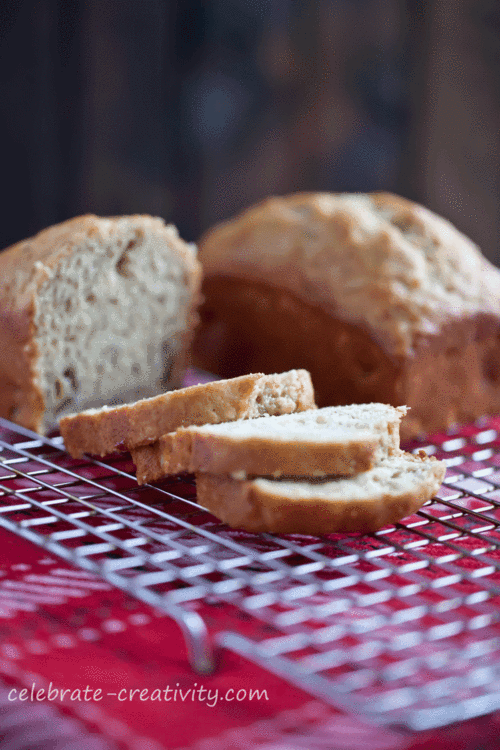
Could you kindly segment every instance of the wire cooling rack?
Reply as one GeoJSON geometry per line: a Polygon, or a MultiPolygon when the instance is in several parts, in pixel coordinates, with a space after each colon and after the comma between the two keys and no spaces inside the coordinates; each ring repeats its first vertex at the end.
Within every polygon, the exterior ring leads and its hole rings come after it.
{"type": "Polygon", "coordinates": [[[215,669],[218,648],[238,653],[332,705],[375,722],[417,730],[437,727],[500,709],[500,416],[407,447],[411,450],[423,448],[448,462],[447,478],[436,498],[413,516],[371,535],[331,535],[326,537],[255,535],[229,529],[195,503],[196,489],[190,477],[176,477],[155,486],[138,487],[129,454],[115,455],[104,461],[70,459],[60,438],[46,439],[0,419],[0,525],[79,566],[103,576],[110,583],[170,614],[183,630],[192,667],[203,674],[215,669]],[[207,629],[205,611],[212,604],[224,616],[219,627],[207,629]]]}

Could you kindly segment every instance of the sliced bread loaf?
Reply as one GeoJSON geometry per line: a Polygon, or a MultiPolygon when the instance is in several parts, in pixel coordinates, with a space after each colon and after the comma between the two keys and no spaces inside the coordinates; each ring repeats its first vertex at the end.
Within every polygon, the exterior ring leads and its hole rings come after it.
{"type": "Polygon", "coordinates": [[[79,457],[85,453],[103,456],[118,450],[131,450],[140,446],[144,447],[134,457],[154,455],[156,448],[148,447],[164,434],[185,426],[255,418],[266,415],[291,413],[315,408],[314,392],[309,373],[304,370],[294,370],[280,374],[266,375],[260,373],[246,375],[231,379],[196,385],[163,394],[131,404],[110,408],[93,409],[64,417],[59,424],[67,451],[74,457],[79,457]]]}
{"type": "Polygon", "coordinates": [[[167,475],[185,471],[193,473],[229,474],[241,480],[248,475],[271,475],[275,477],[292,474],[299,476],[352,475],[369,469],[383,457],[399,450],[399,424],[407,408],[375,403],[324,408],[319,410],[268,417],[260,420],[240,420],[219,424],[181,428],[160,438],[150,450],[137,449],[134,453],[139,484],[167,475]]]}
{"type": "Polygon", "coordinates": [[[200,300],[201,267],[196,257],[196,247],[181,240],[174,226],[165,226],[163,219],[140,215],[109,218],[86,215],[54,226],[0,253],[0,415],[34,431],[45,432],[57,426],[58,419],[67,413],[149,397],[180,385],[184,374],[186,356],[197,319],[196,308],[200,300]]]}
{"type": "Polygon", "coordinates": [[[200,473],[196,477],[198,503],[232,527],[254,532],[289,533],[320,535],[337,532],[370,532],[391,524],[417,510],[437,492],[444,478],[446,468],[444,463],[426,455],[424,450],[415,455],[401,452],[383,459],[373,469],[348,478],[331,477],[317,480],[260,478],[245,480],[200,473]]]}

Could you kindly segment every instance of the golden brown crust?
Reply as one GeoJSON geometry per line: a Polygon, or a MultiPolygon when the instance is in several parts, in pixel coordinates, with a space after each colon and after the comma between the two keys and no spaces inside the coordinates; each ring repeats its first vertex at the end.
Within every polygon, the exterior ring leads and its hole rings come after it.
{"type": "Polygon", "coordinates": [[[29,302],[24,309],[16,311],[7,310],[0,304],[0,395],[0,416],[10,420],[36,432],[42,432],[44,405],[43,396],[37,384],[35,367],[38,353],[33,336],[34,331],[33,318],[33,303],[29,302]]]}
{"type": "Polygon", "coordinates": [[[130,450],[156,441],[163,435],[184,426],[215,423],[256,416],[267,412],[265,405],[259,402],[260,395],[268,389],[277,391],[274,396],[276,408],[293,411],[314,408],[314,392],[309,373],[302,371],[265,376],[261,373],[245,375],[229,381],[220,381],[192,386],[112,409],[89,411],[60,419],[60,429],[68,452],[76,458],[86,453],[104,456],[116,450],[130,450]],[[288,379],[294,383],[280,408],[280,388],[286,391],[288,379]]]}
{"type": "Polygon", "coordinates": [[[136,468],[136,476],[139,485],[154,481],[163,477],[164,475],[161,464],[160,455],[157,449],[157,442],[150,445],[139,446],[131,450],[131,455],[136,468]]]}
{"type": "Polygon", "coordinates": [[[200,239],[200,257],[207,277],[228,277],[266,284],[282,289],[331,315],[367,328],[375,340],[383,344],[390,356],[407,356],[411,354],[416,337],[437,331],[444,322],[473,313],[500,313],[500,271],[482,256],[477,246],[445,220],[420,205],[386,193],[360,194],[299,193],[281,197],[272,197],[248,209],[233,219],[217,225],[200,239]]]}
{"type": "Polygon", "coordinates": [[[205,280],[204,288],[206,301],[200,310],[201,321],[195,336],[194,349],[194,361],[197,366],[225,377],[233,377],[256,369],[270,373],[279,362],[278,370],[290,367],[303,367],[309,371],[314,384],[318,406],[376,402],[398,405],[405,402],[400,377],[401,361],[391,357],[360,327],[329,315],[313,305],[305,303],[284,290],[259,283],[222,277],[205,280]]]}
{"type": "Polygon", "coordinates": [[[229,382],[225,381],[196,385],[163,394],[131,404],[107,410],[88,411],[62,418],[60,422],[60,431],[64,439],[66,450],[75,458],[87,453],[104,456],[117,449],[128,450],[154,442],[165,433],[175,430],[179,427],[197,423],[204,424],[213,420],[220,421],[237,419],[247,404],[256,382],[261,374],[240,377],[229,382]]]}
{"type": "Polygon", "coordinates": [[[488,413],[500,413],[500,319],[492,315],[483,314],[449,322],[436,333],[417,338],[412,356],[394,358],[363,329],[329,315],[282,290],[241,280],[207,279],[205,286],[206,301],[200,310],[201,322],[195,338],[195,363],[228,378],[239,374],[239,369],[306,367],[312,374],[318,406],[379,401],[395,405],[405,403],[411,409],[400,425],[402,439],[449,428],[455,424],[468,422],[488,413]]]}
{"type": "Polygon", "coordinates": [[[181,429],[176,432],[165,435],[159,440],[155,459],[152,452],[134,456],[139,483],[149,482],[164,476],[183,472],[196,473],[227,474],[235,472],[245,475],[278,475],[317,476],[335,474],[349,476],[372,468],[380,441],[376,438],[338,442],[319,442],[307,444],[302,442],[279,442],[271,438],[246,438],[242,440],[218,435],[216,439],[185,429],[181,429]]]}
{"type": "Polygon", "coordinates": [[[432,466],[432,473],[427,479],[415,485],[409,490],[395,494],[387,488],[368,500],[343,502],[331,499],[313,497],[306,499],[276,494],[261,486],[258,481],[250,480],[239,481],[226,477],[200,473],[196,475],[197,495],[198,502],[222,521],[232,527],[258,533],[300,534],[321,535],[339,532],[372,532],[395,522],[413,513],[434,496],[444,478],[445,468],[443,463],[426,457],[422,450],[420,460],[429,462],[432,466]]]}
{"type": "Polygon", "coordinates": [[[421,340],[414,357],[407,362],[404,373],[404,385],[407,402],[411,408],[402,425],[402,437],[407,438],[421,434],[442,431],[461,423],[468,423],[488,414],[500,413],[500,320],[490,315],[482,314],[458,321],[453,321],[442,327],[438,335],[421,340]]]}
{"type": "MultiPolygon", "coordinates": [[[[199,288],[201,284],[201,266],[183,241],[159,219],[143,215],[138,215],[105,219],[90,214],[75,218],[49,228],[4,250],[0,255],[0,346],[2,353],[0,364],[0,415],[38,432],[43,432],[44,400],[39,384],[36,368],[38,357],[34,326],[35,303],[38,290],[62,260],[74,253],[89,240],[106,242],[125,224],[136,224],[139,231],[153,230],[168,241],[169,246],[182,258],[185,269],[185,282],[191,296],[191,302],[184,339],[185,347],[190,343],[198,319],[196,309],[200,301],[199,288]]],[[[179,380],[183,369],[181,356],[175,366],[179,380]]]]}

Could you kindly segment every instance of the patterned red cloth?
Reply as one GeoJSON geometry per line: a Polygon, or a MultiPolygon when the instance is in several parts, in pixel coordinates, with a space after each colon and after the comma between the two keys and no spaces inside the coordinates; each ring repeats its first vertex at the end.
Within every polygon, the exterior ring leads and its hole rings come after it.
{"type": "MultiPolygon", "coordinates": [[[[260,667],[231,652],[220,652],[216,672],[210,676],[195,674],[189,666],[184,640],[178,625],[164,613],[132,597],[89,572],[74,567],[26,540],[0,527],[0,735],[2,750],[60,750],[66,748],[90,750],[316,750],[474,750],[500,747],[499,713],[436,731],[418,733],[372,726],[354,715],[347,716],[260,667]]],[[[256,624],[248,614],[230,605],[199,600],[195,605],[212,635],[224,629],[251,636],[265,631],[264,623],[256,624]]],[[[0,508],[4,518],[13,516],[13,486],[5,480],[0,508]]],[[[460,481],[467,492],[482,492],[481,481],[473,477],[460,481]]],[[[210,379],[209,375],[189,372],[186,385],[210,379]]],[[[445,447],[449,456],[463,440],[457,439],[445,447]]],[[[461,464],[461,468],[482,469],[477,454],[474,465],[461,464]]],[[[17,487],[30,485],[28,479],[16,479],[17,487]]],[[[500,420],[485,426],[500,429],[500,420]]],[[[463,502],[481,503],[469,496],[463,502]]],[[[32,516],[18,523],[33,523],[32,516]]],[[[451,490],[443,486],[441,498],[451,490]]],[[[497,474],[488,474],[493,483],[497,474]]]]}
{"type": "Polygon", "coordinates": [[[99,750],[122,748],[133,750],[293,750],[406,750],[473,750],[480,736],[483,748],[500,747],[497,714],[437,732],[410,734],[374,727],[341,714],[237,656],[225,652],[214,676],[204,677],[193,674],[188,665],[182,636],[177,626],[167,616],[135,600],[92,575],[72,567],[10,533],[0,529],[0,547],[3,561],[0,568],[0,609],[1,621],[0,678],[5,685],[0,691],[0,736],[7,747],[56,750],[65,747],[99,750]],[[223,700],[241,690],[266,690],[268,700],[223,700]],[[204,686],[212,700],[192,701],[192,689],[204,686]],[[48,688],[59,691],[56,700],[47,700],[48,688]],[[165,690],[170,685],[169,701],[164,700],[165,690]],[[174,690],[183,690],[184,702],[174,690]],[[220,698],[214,702],[215,690],[220,698]]]}

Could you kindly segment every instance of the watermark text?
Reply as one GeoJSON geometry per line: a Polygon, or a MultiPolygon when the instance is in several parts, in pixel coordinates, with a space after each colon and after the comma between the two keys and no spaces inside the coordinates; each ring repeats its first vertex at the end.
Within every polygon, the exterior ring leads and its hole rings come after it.
{"type": "Polygon", "coordinates": [[[47,687],[42,687],[33,682],[30,688],[12,688],[8,694],[8,701],[55,702],[65,703],[78,702],[99,702],[106,697],[113,698],[119,702],[146,701],[204,703],[212,708],[220,702],[235,702],[269,700],[267,690],[262,690],[247,688],[230,688],[224,691],[217,688],[207,688],[195,682],[192,688],[181,688],[178,683],[173,687],[169,685],[153,688],[124,688],[114,691],[108,691],[89,685],[79,688],[61,688],[54,686],[51,681],[47,687]]]}

